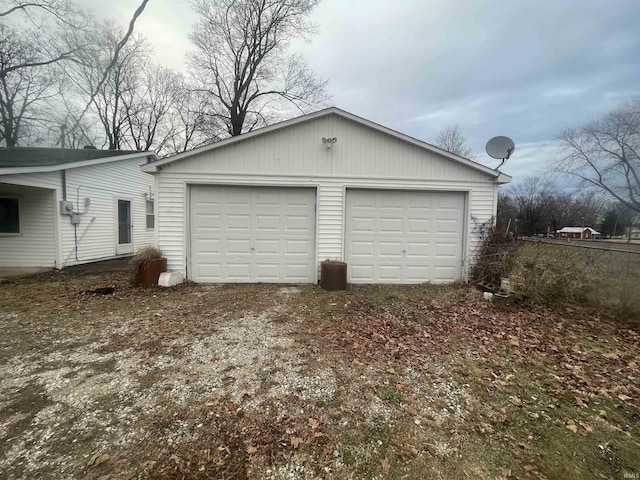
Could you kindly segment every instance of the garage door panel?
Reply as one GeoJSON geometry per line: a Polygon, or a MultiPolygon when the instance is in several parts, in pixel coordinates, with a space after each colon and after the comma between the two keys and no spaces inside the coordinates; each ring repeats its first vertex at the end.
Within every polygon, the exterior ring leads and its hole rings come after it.
{"type": "Polygon", "coordinates": [[[311,241],[307,239],[302,239],[298,240],[284,240],[284,251],[287,256],[302,256],[306,257],[309,251],[313,249],[313,245],[311,241]]]}
{"type": "Polygon", "coordinates": [[[390,256],[397,257],[401,255],[403,248],[402,244],[399,240],[397,241],[379,241],[378,246],[379,244],[379,256],[389,257],[390,256]]]}
{"type": "Polygon", "coordinates": [[[375,243],[372,241],[351,241],[350,249],[352,257],[362,256],[369,257],[375,255],[375,243]]]}
{"type": "Polygon", "coordinates": [[[245,255],[250,253],[251,249],[251,241],[248,239],[229,239],[225,242],[226,244],[226,253],[230,255],[245,255]]]}
{"type": "Polygon", "coordinates": [[[360,264],[351,262],[348,266],[350,274],[351,281],[359,283],[371,283],[370,279],[374,277],[373,265],[364,264],[360,264]]]}
{"type": "Polygon", "coordinates": [[[361,216],[363,217],[354,217],[350,219],[351,225],[353,231],[359,233],[367,233],[372,234],[375,230],[375,221],[373,217],[367,217],[361,216]]]}
{"type": "Polygon", "coordinates": [[[217,214],[199,214],[196,218],[196,224],[199,229],[219,229],[221,225],[221,216],[217,214]]]}
{"type": "Polygon", "coordinates": [[[190,278],[200,282],[314,282],[316,278],[315,253],[315,189],[304,188],[247,187],[195,185],[191,187],[191,247],[190,278]]]}
{"type": "Polygon", "coordinates": [[[384,217],[380,219],[380,224],[379,233],[384,234],[402,234],[404,230],[403,225],[403,217],[384,217]]]}
{"type": "Polygon", "coordinates": [[[312,220],[308,216],[302,215],[287,215],[285,218],[285,231],[291,233],[296,232],[300,232],[305,234],[315,226],[312,224],[312,220]]]}
{"type": "Polygon", "coordinates": [[[378,271],[378,275],[381,282],[386,283],[400,283],[402,276],[402,267],[399,265],[380,265],[378,271]]]}
{"type": "Polygon", "coordinates": [[[435,233],[440,236],[445,234],[449,234],[453,235],[457,237],[459,234],[460,226],[460,222],[455,219],[440,219],[440,218],[436,220],[436,226],[435,233]]]}
{"type": "Polygon", "coordinates": [[[431,229],[430,228],[431,223],[429,219],[423,218],[408,218],[408,233],[429,233],[431,229]]]}
{"type": "Polygon", "coordinates": [[[406,256],[411,257],[428,258],[432,253],[432,243],[427,241],[407,241],[406,246],[406,256]]]}
{"type": "Polygon", "coordinates": [[[279,232],[281,228],[280,220],[280,216],[276,215],[256,214],[256,228],[257,232],[267,231],[270,232],[279,232]]]}
{"type": "Polygon", "coordinates": [[[464,193],[347,189],[345,256],[349,271],[349,281],[356,283],[420,283],[430,281],[449,282],[461,279],[464,220],[464,193]]]}
{"type": "Polygon", "coordinates": [[[457,258],[459,255],[459,244],[455,242],[449,243],[439,242],[435,242],[435,255],[434,255],[436,259],[446,259],[457,258]]]}

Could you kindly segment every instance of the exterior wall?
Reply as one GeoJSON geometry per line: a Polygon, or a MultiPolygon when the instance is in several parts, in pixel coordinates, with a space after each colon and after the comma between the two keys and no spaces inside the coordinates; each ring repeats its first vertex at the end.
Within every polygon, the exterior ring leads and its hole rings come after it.
{"type": "Polygon", "coordinates": [[[318,189],[316,246],[318,266],[325,259],[344,259],[345,192],[347,188],[371,188],[466,192],[468,200],[466,204],[464,269],[466,273],[479,241],[478,224],[491,220],[496,211],[497,183],[487,175],[391,136],[336,115],[329,115],[240,142],[201,153],[162,166],[157,176],[158,245],[168,259],[168,268],[188,276],[187,267],[189,224],[188,185],[199,183],[229,185],[312,186],[318,189]],[[322,137],[335,137],[339,140],[329,150],[321,141],[322,137]]]}
{"type": "Polygon", "coordinates": [[[20,234],[0,234],[0,267],[56,267],[57,251],[57,245],[55,233],[55,190],[20,186],[0,183],[0,196],[16,196],[19,200],[19,208],[20,234]]]}
{"type": "MultiPolygon", "coordinates": [[[[153,177],[140,171],[140,165],[145,163],[145,159],[131,159],[77,168],[68,169],[66,174],[67,200],[73,202],[75,210],[83,210],[85,197],[90,199],[90,205],[87,213],[82,216],[81,222],[77,227],[77,259],[76,255],[76,234],[68,216],[60,216],[61,254],[61,266],[67,266],[116,257],[117,219],[116,203],[118,198],[131,201],[132,234],[133,252],[144,246],[154,244],[156,230],[146,229],[146,200],[145,193],[152,193],[154,185],[153,177]]],[[[58,200],[62,200],[61,191],[58,200]]]]}
{"type": "Polygon", "coordinates": [[[318,262],[328,259],[343,259],[344,251],[344,213],[346,188],[372,188],[468,192],[469,197],[465,231],[468,233],[465,251],[465,268],[473,257],[479,242],[478,226],[482,223],[490,221],[494,214],[494,185],[487,182],[442,182],[406,180],[394,180],[350,179],[346,183],[344,179],[330,177],[312,178],[276,176],[245,176],[241,175],[225,176],[211,174],[205,175],[179,175],[163,174],[158,176],[158,200],[157,209],[159,213],[157,220],[158,243],[168,260],[168,269],[187,275],[186,262],[189,239],[187,190],[189,184],[197,184],[295,186],[308,185],[318,187],[317,224],[317,242],[318,262]]]}
{"type": "Polygon", "coordinates": [[[117,198],[131,200],[133,251],[155,243],[155,229],[146,229],[146,194],[153,193],[154,177],[140,171],[140,167],[146,160],[142,158],[125,160],[67,169],[66,174],[67,200],[73,202],[75,210],[83,210],[85,198],[89,198],[91,203],[87,213],[83,215],[77,229],[77,242],[78,250],[76,259],[76,236],[69,217],[59,214],[59,202],[63,199],[61,171],[29,174],[0,175],[0,193],[10,188],[24,193],[26,204],[21,214],[27,215],[25,229],[29,224],[29,237],[0,237],[0,266],[50,266],[60,268],[115,257],[117,224],[116,204],[117,198]],[[36,230],[30,225],[32,221],[39,225],[36,230]],[[37,187],[48,190],[33,189],[24,187],[37,187]],[[41,206],[36,207],[40,202],[44,202],[41,206]]]}

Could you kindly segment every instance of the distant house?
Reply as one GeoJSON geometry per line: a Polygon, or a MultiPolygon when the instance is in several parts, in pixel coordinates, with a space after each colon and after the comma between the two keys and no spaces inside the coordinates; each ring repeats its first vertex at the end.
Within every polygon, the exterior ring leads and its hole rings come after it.
{"type": "Polygon", "coordinates": [[[36,148],[17,147],[13,148],[0,148],[0,267],[41,267],[58,268],[128,255],[142,246],[155,243],[154,177],[140,171],[140,165],[158,158],[151,152],[86,149],[36,148]]]}
{"type": "Polygon", "coordinates": [[[557,235],[562,238],[585,239],[590,239],[598,237],[602,234],[590,227],[564,227],[561,229],[556,231],[557,235]]]}
{"type": "Polygon", "coordinates": [[[630,229],[628,236],[629,239],[634,240],[640,240],[640,229],[636,228],[632,228],[634,229],[630,229]]]}

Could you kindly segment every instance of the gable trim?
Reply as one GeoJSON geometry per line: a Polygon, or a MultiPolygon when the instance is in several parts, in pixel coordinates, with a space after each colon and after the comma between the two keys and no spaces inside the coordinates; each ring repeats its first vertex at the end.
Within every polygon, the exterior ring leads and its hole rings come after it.
{"type": "Polygon", "coordinates": [[[507,183],[511,182],[511,177],[503,173],[485,166],[473,161],[446,151],[428,143],[368,120],[335,107],[332,107],[264,127],[238,136],[225,139],[221,141],[159,160],[147,163],[141,167],[142,171],[149,173],[157,173],[163,165],[167,164],[243,141],[278,130],[282,129],[329,115],[334,114],[340,117],[348,119],[354,122],[418,147],[441,155],[446,158],[487,175],[500,183],[507,183]]]}

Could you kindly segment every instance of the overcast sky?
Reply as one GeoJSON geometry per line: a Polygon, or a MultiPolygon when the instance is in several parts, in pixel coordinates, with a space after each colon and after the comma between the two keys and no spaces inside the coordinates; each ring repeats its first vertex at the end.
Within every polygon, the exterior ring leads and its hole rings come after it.
{"type": "MultiPolygon", "coordinates": [[[[498,165],[483,151],[487,140],[496,135],[507,135],[515,141],[517,151],[502,170],[518,178],[544,171],[547,161],[557,156],[554,139],[564,127],[580,125],[624,99],[640,94],[640,0],[339,0],[324,0],[315,11],[313,17],[319,31],[308,44],[296,45],[305,55],[312,69],[320,76],[329,80],[329,89],[335,106],[433,144],[439,131],[453,123],[459,124],[477,160],[492,167],[498,165]]],[[[190,47],[188,35],[197,19],[187,0],[150,0],[136,28],[155,48],[157,61],[177,69],[184,69],[184,54],[190,47]]],[[[141,0],[83,0],[77,2],[97,15],[126,23],[141,0]]]]}

